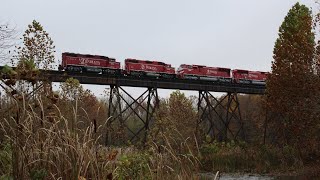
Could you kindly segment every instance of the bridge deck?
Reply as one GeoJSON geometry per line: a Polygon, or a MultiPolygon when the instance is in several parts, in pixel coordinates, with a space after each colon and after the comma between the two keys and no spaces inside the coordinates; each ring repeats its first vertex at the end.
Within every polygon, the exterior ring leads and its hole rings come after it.
{"type": "Polygon", "coordinates": [[[63,82],[67,79],[71,77],[78,79],[81,84],[113,85],[135,87],[150,87],[164,89],[194,90],[199,91],[225,92],[234,92],[248,94],[265,94],[265,85],[245,84],[241,84],[226,82],[218,82],[198,80],[176,79],[162,79],[143,77],[143,78],[131,76],[123,76],[125,75],[117,76],[109,76],[98,74],[86,74],[70,72],[50,71],[42,71],[40,77],[44,80],[48,80],[52,82],[63,82]]]}

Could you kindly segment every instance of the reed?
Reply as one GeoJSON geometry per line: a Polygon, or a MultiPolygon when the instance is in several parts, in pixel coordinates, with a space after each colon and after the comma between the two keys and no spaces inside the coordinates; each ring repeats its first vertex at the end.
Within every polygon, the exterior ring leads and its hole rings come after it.
{"type": "Polygon", "coordinates": [[[98,126],[97,123],[91,121],[90,117],[84,118],[78,118],[79,111],[86,111],[83,109],[73,108],[73,118],[67,119],[61,112],[59,108],[55,105],[50,109],[46,108],[42,99],[39,97],[31,102],[27,101],[23,98],[20,100],[14,100],[15,108],[8,116],[2,119],[0,123],[1,132],[5,138],[4,145],[0,151],[0,167],[8,169],[1,172],[2,177],[12,177],[16,179],[127,179],[198,179],[199,165],[199,161],[189,144],[190,139],[186,139],[180,144],[170,137],[163,135],[164,144],[159,145],[152,143],[143,150],[130,146],[122,148],[118,147],[106,147],[99,144],[100,135],[95,132],[104,127],[107,123],[98,126]],[[80,124],[88,124],[88,122],[84,123],[83,119],[91,122],[87,127],[77,126],[80,124]],[[175,147],[179,147],[179,152],[175,147]]]}

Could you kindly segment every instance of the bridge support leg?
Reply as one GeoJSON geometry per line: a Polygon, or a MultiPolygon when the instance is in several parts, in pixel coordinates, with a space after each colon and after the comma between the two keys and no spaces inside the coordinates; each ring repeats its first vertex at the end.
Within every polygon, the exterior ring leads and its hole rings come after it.
{"type": "Polygon", "coordinates": [[[149,88],[141,94],[138,98],[134,98],[126,91],[122,87],[116,86],[111,86],[109,101],[109,109],[108,113],[109,119],[107,126],[108,126],[108,130],[106,140],[106,145],[111,144],[108,142],[112,142],[112,144],[117,144],[117,142],[124,143],[127,141],[134,143],[141,142],[146,143],[148,134],[150,127],[150,125],[153,121],[154,113],[159,104],[159,100],[157,90],[156,88],[149,88]],[[121,134],[121,140],[116,136],[113,135],[119,133],[117,134],[121,134]]]}
{"type": "Polygon", "coordinates": [[[212,140],[224,141],[231,140],[246,140],[244,135],[242,119],[240,109],[240,105],[237,93],[226,93],[228,94],[219,98],[214,97],[210,92],[206,91],[199,91],[198,104],[198,110],[199,118],[198,125],[200,130],[202,134],[206,136],[210,136],[212,140]]]}
{"type": "Polygon", "coordinates": [[[115,138],[117,141],[117,143],[123,143],[124,138],[122,136],[124,135],[123,130],[123,120],[121,112],[122,106],[120,98],[121,95],[119,91],[119,87],[117,86],[111,85],[110,87],[108,109],[108,116],[109,118],[107,122],[107,126],[106,139],[105,144],[108,145],[111,143],[115,142],[115,138]],[[113,126],[112,125],[114,121],[117,125],[113,126]],[[119,120],[117,121],[114,120],[119,120]]]}

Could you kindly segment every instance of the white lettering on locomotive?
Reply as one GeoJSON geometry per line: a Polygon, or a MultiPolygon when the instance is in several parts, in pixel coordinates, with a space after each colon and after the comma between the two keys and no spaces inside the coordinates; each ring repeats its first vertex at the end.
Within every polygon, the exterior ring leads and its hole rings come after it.
{"type": "Polygon", "coordinates": [[[80,64],[84,64],[84,65],[88,64],[92,64],[98,66],[100,65],[100,61],[95,60],[87,58],[79,58],[80,64]]]}
{"type": "Polygon", "coordinates": [[[141,64],[141,69],[144,70],[149,70],[156,71],[157,69],[157,68],[153,66],[149,66],[147,65],[141,64]]]}
{"type": "Polygon", "coordinates": [[[214,70],[207,69],[207,74],[217,74],[217,72],[218,71],[214,70]]]}
{"type": "Polygon", "coordinates": [[[158,68],[151,66],[147,66],[146,64],[146,69],[149,70],[151,70],[156,71],[157,69],[158,68]]]}
{"type": "Polygon", "coordinates": [[[248,77],[251,78],[258,78],[258,75],[254,74],[249,74],[248,77]]]}

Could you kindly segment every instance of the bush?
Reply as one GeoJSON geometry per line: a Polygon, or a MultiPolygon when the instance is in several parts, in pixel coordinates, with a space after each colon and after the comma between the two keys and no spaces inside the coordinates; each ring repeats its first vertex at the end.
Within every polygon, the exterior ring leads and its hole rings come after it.
{"type": "Polygon", "coordinates": [[[13,68],[7,65],[4,65],[2,71],[2,73],[11,76],[9,75],[13,75],[17,73],[12,69],[13,68]]]}
{"type": "MultiPolygon", "coordinates": [[[[3,142],[3,144],[0,150],[0,174],[3,175],[7,175],[9,177],[12,171],[12,150],[11,145],[7,142],[3,142]]],[[[1,176],[4,177],[6,176],[1,176]]]]}
{"type": "Polygon", "coordinates": [[[47,173],[46,169],[40,168],[42,169],[37,170],[39,169],[35,169],[31,170],[30,175],[30,179],[35,180],[42,180],[46,179],[48,173],[47,173]]]}
{"type": "Polygon", "coordinates": [[[150,173],[151,173],[149,165],[149,155],[146,153],[134,153],[132,154],[126,154],[121,156],[117,164],[117,168],[115,174],[115,178],[121,179],[142,179],[140,178],[147,179],[152,179],[150,173]]]}
{"type": "Polygon", "coordinates": [[[213,143],[205,144],[200,148],[201,156],[201,160],[203,163],[203,168],[208,171],[217,170],[222,171],[233,172],[237,171],[246,170],[246,171],[252,169],[252,162],[250,159],[251,157],[247,153],[243,143],[235,143],[234,141],[228,142],[218,142],[214,141],[213,143]]]}
{"type": "Polygon", "coordinates": [[[280,167],[281,163],[281,155],[279,151],[275,148],[271,146],[263,145],[254,151],[256,151],[257,152],[255,157],[255,161],[257,161],[256,166],[256,168],[260,171],[264,172],[268,172],[273,169],[277,169],[280,167]]]}

